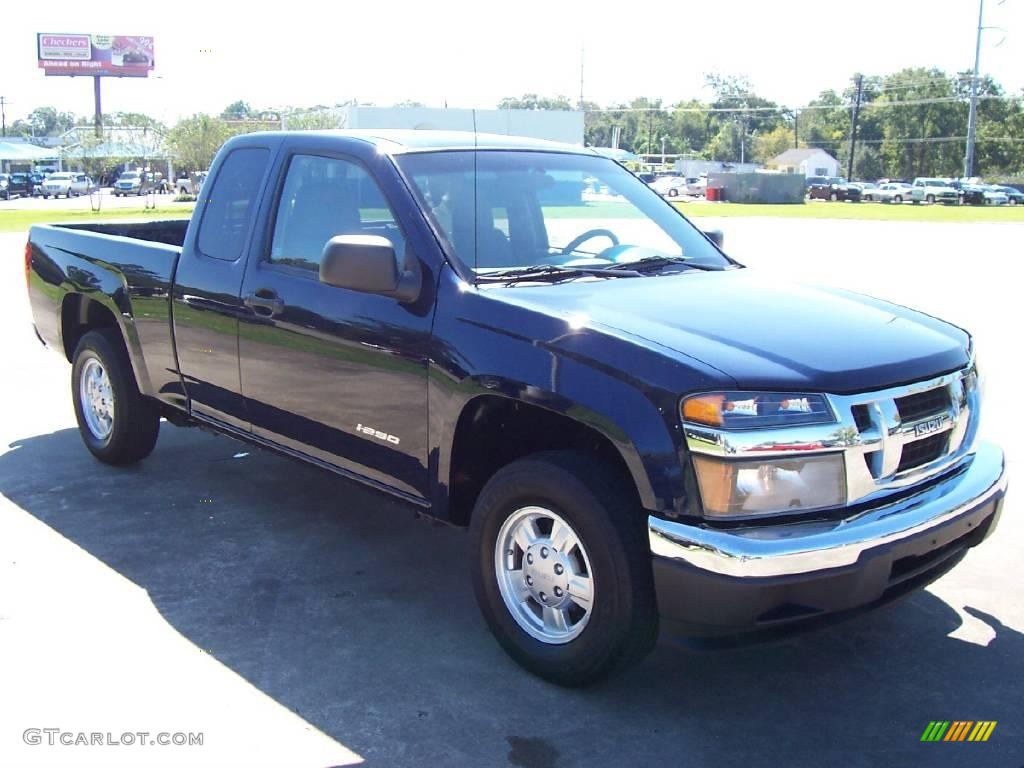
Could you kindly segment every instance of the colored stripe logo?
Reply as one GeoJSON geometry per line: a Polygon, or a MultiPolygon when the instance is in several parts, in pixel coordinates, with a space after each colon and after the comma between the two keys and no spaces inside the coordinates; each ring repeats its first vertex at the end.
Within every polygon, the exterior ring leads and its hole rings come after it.
{"type": "Polygon", "coordinates": [[[988,741],[998,721],[930,721],[920,739],[921,742],[952,741],[959,742],[968,741],[977,742],[988,741]]]}

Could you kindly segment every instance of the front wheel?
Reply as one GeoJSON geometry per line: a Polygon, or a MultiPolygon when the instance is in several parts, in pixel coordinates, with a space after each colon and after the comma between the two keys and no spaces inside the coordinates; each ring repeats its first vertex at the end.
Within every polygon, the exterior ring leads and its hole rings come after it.
{"type": "Polygon", "coordinates": [[[893,197],[893,201],[898,204],[903,202],[903,199],[901,195],[897,195],[893,197]]]}
{"type": "Polygon", "coordinates": [[[935,202],[935,196],[930,194],[926,196],[926,202],[929,204],[934,204],[935,202]]]}
{"type": "Polygon", "coordinates": [[[625,481],[614,469],[583,454],[562,451],[542,453],[513,462],[497,472],[484,487],[474,509],[471,525],[474,589],[484,617],[499,643],[520,665],[548,681],[565,686],[584,686],[640,659],[655,645],[658,622],[644,515],[625,481]]]}
{"type": "Polygon", "coordinates": [[[89,450],[99,460],[112,465],[131,464],[144,458],[154,449],[159,429],[159,412],[155,403],[141,394],[137,387],[128,356],[118,332],[109,328],[87,332],[81,339],[75,351],[72,372],[72,395],[81,438],[89,450]]]}

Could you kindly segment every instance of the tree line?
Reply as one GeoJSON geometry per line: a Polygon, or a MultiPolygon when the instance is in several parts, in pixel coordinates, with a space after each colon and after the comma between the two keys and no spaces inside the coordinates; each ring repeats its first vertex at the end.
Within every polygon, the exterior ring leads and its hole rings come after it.
{"type": "MultiPolygon", "coordinates": [[[[662,100],[643,97],[605,107],[585,101],[585,143],[589,146],[611,146],[617,133],[619,147],[643,155],[669,154],[720,161],[769,163],[778,154],[793,147],[820,147],[839,159],[843,168],[848,168],[853,113],[859,97],[856,141],[853,151],[853,176],[871,180],[883,177],[960,176],[963,170],[972,74],[968,72],[951,75],[935,68],[909,68],[884,76],[854,75],[845,89],[824,91],[806,105],[795,107],[779,104],[757,95],[747,77],[708,75],[705,80],[713,96],[710,101],[688,100],[666,105],[662,100]]],[[[979,77],[978,98],[975,174],[993,178],[1024,177],[1024,94],[1010,95],[990,77],[979,77]]],[[[499,101],[498,108],[577,109],[566,97],[547,97],[531,94],[499,101]]]]}
{"type": "MultiPolygon", "coordinates": [[[[884,76],[854,75],[845,89],[824,91],[806,105],[795,107],[779,104],[756,94],[747,77],[707,74],[706,83],[713,97],[708,101],[693,99],[670,104],[645,96],[605,107],[589,102],[574,104],[562,96],[526,95],[499,100],[498,109],[572,110],[582,107],[585,113],[585,143],[589,146],[617,146],[640,155],[667,154],[720,161],[769,163],[776,155],[791,147],[821,147],[848,168],[854,112],[858,118],[852,165],[854,178],[958,176],[962,173],[971,86],[971,73],[948,74],[935,68],[909,68],[884,76]]],[[[150,127],[164,135],[177,163],[189,170],[205,170],[222,143],[235,134],[281,127],[282,121],[290,129],[345,128],[338,106],[319,105],[284,115],[236,100],[218,115],[196,114],[168,126],[137,112],[104,114],[104,126],[150,127]]],[[[1006,179],[1024,177],[1024,93],[1011,95],[989,76],[979,79],[975,171],[978,176],[1006,179]]],[[[61,135],[74,126],[92,126],[92,119],[42,106],[9,126],[9,134],[32,137],[61,135]]],[[[423,106],[420,102],[408,101],[395,106],[423,106]]]]}

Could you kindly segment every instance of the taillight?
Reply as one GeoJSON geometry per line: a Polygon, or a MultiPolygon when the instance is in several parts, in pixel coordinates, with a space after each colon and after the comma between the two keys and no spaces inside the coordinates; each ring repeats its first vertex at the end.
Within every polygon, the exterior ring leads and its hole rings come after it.
{"type": "Polygon", "coordinates": [[[30,285],[31,267],[32,249],[31,242],[27,240],[25,248],[25,254],[24,261],[26,285],[30,285]]]}

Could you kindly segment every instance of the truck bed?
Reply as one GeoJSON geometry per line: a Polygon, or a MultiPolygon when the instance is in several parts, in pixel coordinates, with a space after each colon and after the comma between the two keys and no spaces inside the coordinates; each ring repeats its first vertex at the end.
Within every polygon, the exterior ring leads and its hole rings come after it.
{"type": "Polygon", "coordinates": [[[63,352],[70,359],[77,341],[75,328],[84,324],[90,313],[104,312],[109,324],[116,324],[122,331],[141,392],[163,399],[180,389],[171,328],[171,288],[189,220],[165,220],[140,222],[36,225],[30,229],[29,240],[31,262],[28,277],[30,302],[36,330],[42,342],[63,352]]]}
{"type": "Polygon", "coordinates": [[[51,225],[56,228],[95,233],[160,243],[181,247],[184,241],[185,234],[189,223],[188,219],[157,221],[93,223],[58,224],[51,225]]]}

